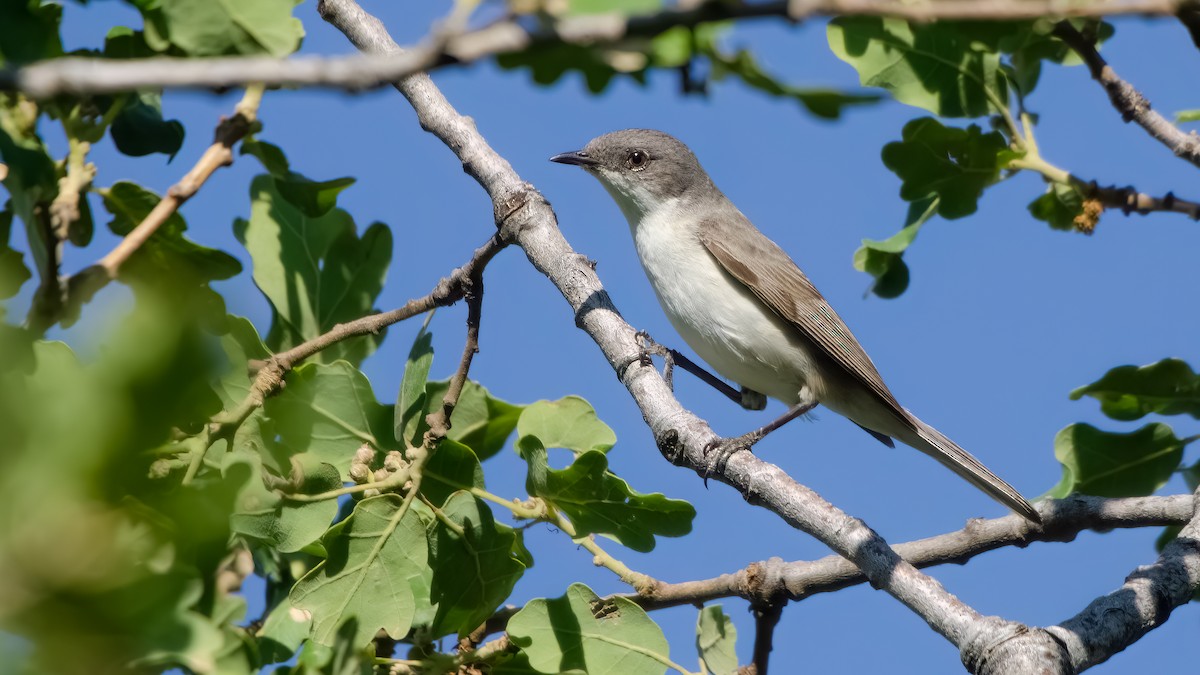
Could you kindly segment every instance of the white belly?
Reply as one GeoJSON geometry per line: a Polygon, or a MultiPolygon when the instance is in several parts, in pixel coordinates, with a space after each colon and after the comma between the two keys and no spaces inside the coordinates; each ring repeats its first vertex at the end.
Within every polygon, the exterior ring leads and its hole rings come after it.
{"type": "Polygon", "coordinates": [[[632,228],[639,257],[667,317],[689,346],[721,376],[790,405],[823,398],[823,385],[808,349],[791,326],[781,320],[720,266],[691,230],[677,225],[673,205],[668,204],[649,214],[632,228]]]}

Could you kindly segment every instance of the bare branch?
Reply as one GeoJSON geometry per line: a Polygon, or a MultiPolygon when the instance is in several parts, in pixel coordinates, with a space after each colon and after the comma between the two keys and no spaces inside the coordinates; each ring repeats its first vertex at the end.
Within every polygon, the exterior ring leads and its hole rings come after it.
{"type": "MultiPolygon", "coordinates": [[[[464,169],[484,187],[492,198],[495,218],[503,236],[521,245],[533,266],[550,278],[575,311],[576,323],[594,339],[639,406],[662,452],[672,461],[702,474],[709,468],[702,449],[717,437],[705,422],[682,408],[653,366],[643,365],[635,330],[620,317],[587,259],[574,252],[559,232],[554,214],[545,199],[485,142],[470,120],[457,113],[425,73],[406,78],[395,85],[414,107],[422,127],[444,141],[463,162],[464,169]]],[[[725,472],[712,476],[738,489],[749,501],[769,507],[792,526],[809,533],[860,567],[875,586],[889,592],[929,623],[939,633],[960,647],[975,639],[1016,633],[1021,627],[981,615],[946,591],[939,583],[906,563],[860,520],[848,516],[779,469],[749,453],[739,453],[729,460],[725,472]]],[[[379,22],[351,0],[323,0],[317,8],[325,19],[343,32],[358,49],[372,53],[393,53],[399,49],[379,22]]]]}
{"type": "Polygon", "coordinates": [[[269,58],[159,58],[122,60],[66,57],[24,66],[0,68],[0,90],[18,90],[38,99],[62,94],[111,93],[147,88],[227,88],[255,82],[271,86],[303,86],[361,90],[390,83],[415,73],[546,45],[566,43],[583,45],[610,44],[631,38],[653,37],[674,26],[690,26],[713,21],[777,18],[795,22],[819,16],[886,16],[921,21],[941,19],[1011,20],[1056,17],[1096,17],[1122,15],[1171,16],[1188,3],[1184,0],[1092,0],[1088,2],[1064,2],[1060,0],[928,0],[922,3],[905,0],[777,0],[766,2],[740,3],[711,0],[691,8],[674,8],[650,15],[634,16],[611,14],[560,18],[545,26],[529,29],[527,17],[512,17],[475,30],[443,36],[399,54],[278,60],[269,58]]]}
{"type": "Polygon", "coordinates": [[[1130,84],[1119,77],[1098,52],[1093,41],[1084,36],[1068,22],[1063,21],[1056,25],[1054,33],[1075,51],[1085,62],[1093,78],[1103,86],[1115,108],[1119,111],[1126,122],[1135,122],[1154,138],[1167,147],[1177,156],[1200,167],[1200,136],[1194,132],[1185,133],[1152,108],[1149,100],[1130,84]]]}
{"type": "Polygon", "coordinates": [[[781,618],[783,610],[786,604],[780,597],[773,601],[753,604],[751,609],[755,620],[755,636],[752,655],[753,671],[755,675],[767,675],[770,654],[773,649],[773,638],[774,632],[781,618]]]}
{"type": "MultiPolygon", "coordinates": [[[[336,325],[325,333],[278,354],[259,364],[258,372],[245,398],[236,406],[217,415],[209,425],[209,439],[210,443],[231,433],[273,393],[281,386],[285,374],[303,360],[343,340],[353,337],[377,333],[386,327],[438,307],[451,305],[464,298],[472,284],[471,279],[480,274],[493,257],[507,245],[497,235],[493,235],[485,244],[476,250],[469,261],[440,280],[429,294],[409,301],[401,307],[384,313],[370,315],[348,322],[336,325]]],[[[460,370],[469,366],[469,357],[464,353],[465,366],[460,366],[460,370]]],[[[450,403],[451,410],[456,399],[450,403]]],[[[477,338],[477,327],[473,335],[477,338]]]]}
{"type": "Polygon", "coordinates": [[[1168,619],[1173,609],[1189,602],[1200,585],[1200,489],[1193,495],[1194,514],[1175,539],[1168,543],[1153,564],[1135,569],[1120,588],[1094,601],[1080,613],[1056,626],[1047,628],[1069,653],[1072,672],[1079,672],[1101,663],[1132,644],[1168,619]]]}
{"type": "MultiPolygon", "coordinates": [[[[962,564],[982,553],[1010,546],[1024,547],[1033,542],[1070,542],[1082,531],[1186,524],[1194,514],[1192,495],[1111,499],[1077,495],[1060,500],[1051,500],[1041,505],[1043,528],[1034,528],[1023,518],[1014,514],[996,519],[972,520],[961,530],[893,546],[894,550],[918,569],[950,563],[962,564]]],[[[710,579],[675,583],[659,582],[649,594],[625,596],[649,610],[706,602],[725,597],[740,597],[751,600],[781,593],[794,602],[816,594],[835,591],[867,581],[861,572],[841,556],[830,556],[819,560],[786,563],[778,558],[754,563],[738,571],[710,579]]]]}
{"type": "Polygon", "coordinates": [[[231,148],[254,127],[263,91],[261,87],[251,86],[237,105],[233,116],[221,120],[216,128],[213,144],[208,147],[193,167],[173,186],[144,219],[107,254],[96,263],[74,274],[62,284],[65,296],[52,313],[45,313],[40,319],[47,328],[89,300],[100,290],[117,277],[120,267],[189,199],[199,190],[217,169],[232,164],[234,156],[231,148]]]}

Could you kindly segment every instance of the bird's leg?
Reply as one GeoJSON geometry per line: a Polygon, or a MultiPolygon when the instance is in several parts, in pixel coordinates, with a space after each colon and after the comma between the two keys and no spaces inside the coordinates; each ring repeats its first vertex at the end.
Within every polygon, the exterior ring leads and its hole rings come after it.
{"type": "Polygon", "coordinates": [[[749,450],[758,442],[767,435],[783,426],[787,423],[809,412],[816,407],[817,402],[813,401],[794,405],[780,417],[762,427],[737,437],[717,439],[709,443],[704,449],[705,458],[708,459],[709,454],[715,451],[716,455],[709,463],[705,470],[704,475],[705,482],[714,473],[723,472],[730,457],[738,451],[749,450]]]}
{"type": "Polygon", "coordinates": [[[656,343],[645,331],[640,331],[635,335],[642,344],[643,356],[647,359],[651,354],[664,357],[665,367],[663,376],[669,386],[672,386],[673,367],[677,365],[700,379],[745,409],[755,411],[764,409],[766,405],[766,398],[763,394],[747,388],[736,389],[703,368],[678,351],[656,343]]]}

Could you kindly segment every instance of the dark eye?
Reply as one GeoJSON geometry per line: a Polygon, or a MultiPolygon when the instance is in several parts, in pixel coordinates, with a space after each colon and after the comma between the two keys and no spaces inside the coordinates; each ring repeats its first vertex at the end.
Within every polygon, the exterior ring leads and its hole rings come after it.
{"type": "Polygon", "coordinates": [[[643,169],[648,165],[650,158],[648,154],[641,150],[634,150],[629,153],[627,161],[629,167],[634,170],[639,170],[643,169]]]}

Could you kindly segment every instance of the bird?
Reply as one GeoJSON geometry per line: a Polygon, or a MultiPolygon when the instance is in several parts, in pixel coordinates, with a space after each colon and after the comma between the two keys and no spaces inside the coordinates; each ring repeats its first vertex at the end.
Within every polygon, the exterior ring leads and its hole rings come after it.
{"type": "Polygon", "coordinates": [[[821,405],[847,418],[881,442],[895,448],[893,438],[928,455],[1000,503],[1034,523],[1042,522],[1037,510],[1014,489],[950,439],[901,406],[850,329],[786,252],[759,230],[719,189],[686,144],[665,132],[647,129],[624,129],[595,137],[580,150],[553,155],[550,161],[579,167],[600,181],[628,221],[640,262],[668,320],[691,349],[724,378],[791,406],[783,416],[760,429],[721,442],[722,452],[730,453],[749,448],[769,432],[821,405]]]}

